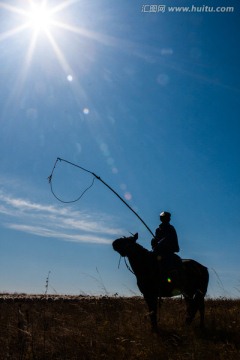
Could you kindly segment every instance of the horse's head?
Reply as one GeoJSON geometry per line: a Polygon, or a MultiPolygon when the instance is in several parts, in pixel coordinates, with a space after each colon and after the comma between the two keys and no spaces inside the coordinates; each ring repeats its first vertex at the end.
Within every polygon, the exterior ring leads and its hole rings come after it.
{"type": "Polygon", "coordinates": [[[128,250],[131,245],[135,244],[138,238],[138,233],[137,233],[132,236],[128,237],[124,237],[116,239],[112,244],[114,250],[117,251],[120,255],[124,257],[128,255],[127,254],[128,250]]]}

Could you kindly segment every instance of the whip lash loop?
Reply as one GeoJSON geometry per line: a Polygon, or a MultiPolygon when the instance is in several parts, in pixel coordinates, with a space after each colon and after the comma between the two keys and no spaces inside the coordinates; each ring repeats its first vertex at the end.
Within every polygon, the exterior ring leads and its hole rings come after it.
{"type": "MultiPolygon", "coordinates": [[[[69,204],[67,203],[73,203],[79,201],[86,192],[94,185],[95,177],[93,177],[92,183],[81,193],[79,197],[73,200],[66,201],[61,199],[59,196],[57,196],[53,189],[52,179],[53,177],[54,171],[56,167],[58,161],[62,161],[62,159],[58,158],[57,159],[54,165],[52,172],[48,178],[49,183],[50,185],[51,191],[54,197],[59,201],[63,203],[69,204]]],[[[85,169],[80,167],[83,170],[90,173],[89,171],[85,169]]],[[[75,165],[71,163],[69,163],[72,165],[75,165]]]]}
{"type": "Polygon", "coordinates": [[[49,183],[51,188],[51,192],[52,192],[55,198],[64,203],[72,203],[77,201],[81,199],[81,198],[85,193],[88,190],[93,186],[95,178],[102,182],[105,186],[115,194],[129,209],[134,213],[147,229],[151,234],[154,238],[155,237],[152,231],[151,230],[141,217],[137,214],[135,210],[133,210],[127,202],[111,187],[97,175],[94,173],[82,167],[67,160],[58,157],[54,165],[52,172],[48,178],[49,183]],[[83,192],[77,199],[70,201],[64,201],[62,200],[54,193],[52,185],[52,177],[58,161],[62,161],[80,169],[84,171],[93,175],[93,180],[90,186],[86,189],[83,192]]]}

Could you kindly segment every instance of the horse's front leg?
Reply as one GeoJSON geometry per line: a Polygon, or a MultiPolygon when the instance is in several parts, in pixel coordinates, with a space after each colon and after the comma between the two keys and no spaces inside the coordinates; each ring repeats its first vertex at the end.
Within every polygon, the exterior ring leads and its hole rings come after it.
{"type": "Polygon", "coordinates": [[[149,315],[151,323],[152,331],[156,333],[158,332],[157,317],[157,313],[158,297],[159,296],[155,295],[144,294],[144,298],[147,304],[149,311],[149,315]]]}
{"type": "Polygon", "coordinates": [[[186,324],[189,325],[191,324],[193,320],[196,313],[195,305],[194,302],[193,298],[185,296],[186,310],[186,324]]]}

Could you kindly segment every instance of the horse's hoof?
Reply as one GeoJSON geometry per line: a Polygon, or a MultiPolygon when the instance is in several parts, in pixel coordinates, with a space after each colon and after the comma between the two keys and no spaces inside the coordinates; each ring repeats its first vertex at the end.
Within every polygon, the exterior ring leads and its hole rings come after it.
{"type": "Polygon", "coordinates": [[[159,334],[159,330],[158,326],[152,326],[151,330],[153,332],[151,333],[158,334],[159,334]]]}
{"type": "Polygon", "coordinates": [[[191,324],[193,320],[192,318],[188,317],[187,317],[185,321],[185,323],[187,326],[191,325],[191,324]]]}

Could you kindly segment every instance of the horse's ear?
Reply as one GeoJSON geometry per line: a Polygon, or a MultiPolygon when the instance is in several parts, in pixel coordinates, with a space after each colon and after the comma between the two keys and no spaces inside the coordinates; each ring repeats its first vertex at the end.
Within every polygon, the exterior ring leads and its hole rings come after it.
{"type": "Polygon", "coordinates": [[[133,240],[136,242],[138,238],[138,233],[135,233],[133,236],[133,240]]]}

